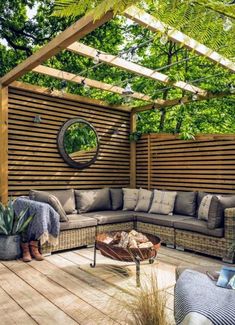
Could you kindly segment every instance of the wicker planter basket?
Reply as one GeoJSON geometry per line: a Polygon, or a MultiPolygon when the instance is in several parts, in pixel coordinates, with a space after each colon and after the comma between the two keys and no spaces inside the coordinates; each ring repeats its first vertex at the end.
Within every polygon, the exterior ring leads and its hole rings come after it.
{"type": "Polygon", "coordinates": [[[100,251],[102,255],[116,260],[123,261],[134,261],[136,257],[139,257],[141,261],[149,259],[152,259],[156,257],[158,249],[160,248],[161,242],[159,237],[148,234],[143,234],[155,245],[151,248],[127,248],[119,247],[115,245],[111,244],[108,244],[104,242],[105,238],[112,236],[116,233],[112,232],[108,232],[110,233],[106,233],[98,234],[96,242],[96,246],[100,251]]]}

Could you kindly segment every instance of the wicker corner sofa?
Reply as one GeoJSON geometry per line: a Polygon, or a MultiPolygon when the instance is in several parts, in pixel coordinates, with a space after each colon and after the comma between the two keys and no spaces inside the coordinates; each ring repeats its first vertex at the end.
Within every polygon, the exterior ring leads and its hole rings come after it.
{"type": "Polygon", "coordinates": [[[135,230],[149,234],[158,235],[163,243],[170,247],[175,247],[181,249],[186,249],[216,257],[222,258],[224,262],[234,263],[234,255],[231,251],[231,247],[235,242],[235,207],[224,209],[224,225],[220,228],[212,230],[208,229],[205,222],[197,219],[196,217],[176,214],[170,215],[163,215],[144,212],[116,210],[111,209],[107,210],[95,211],[77,214],[72,214],[68,215],[68,221],[60,223],[59,245],[53,246],[46,244],[41,247],[43,254],[49,254],[53,252],[81,247],[83,246],[94,245],[96,234],[102,232],[137,229],[135,230]]]}

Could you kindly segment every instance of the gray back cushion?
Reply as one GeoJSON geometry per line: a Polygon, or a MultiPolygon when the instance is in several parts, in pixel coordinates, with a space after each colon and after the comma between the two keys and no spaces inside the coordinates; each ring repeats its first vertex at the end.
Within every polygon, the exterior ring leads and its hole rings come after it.
{"type": "Polygon", "coordinates": [[[47,192],[58,198],[66,214],[72,214],[76,213],[75,202],[74,190],[73,189],[70,189],[66,190],[51,190],[47,192]]]}
{"type": "Polygon", "coordinates": [[[219,197],[215,195],[207,194],[202,198],[198,211],[198,218],[207,221],[207,225],[208,229],[214,229],[219,228],[223,226],[223,210],[219,197]]]}
{"type": "Polygon", "coordinates": [[[139,192],[137,204],[135,208],[135,211],[143,212],[147,212],[149,209],[152,201],[153,193],[152,191],[144,189],[140,188],[142,189],[139,189],[139,192]]]}
{"type": "Polygon", "coordinates": [[[109,189],[110,188],[102,188],[104,189],[92,190],[75,190],[75,193],[76,207],[79,213],[89,212],[93,211],[110,210],[111,210],[110,194],[109,189]]]}
{"type": "Polygon", "coordinates": [[[130,210],[134,210],[137,204],[139,192],[139,190],[137,189],[123,188],[123,210],[126,211],[130,210]]]}
{"type": "Polygon", "coordinates": [[[195,216],[196,211],[197,197],[197,192],[182,192],[178,191],[177,194],[175,202],[174,211],[175,214],[180,214],[188,216],[195,216]]]}
{"type": "Polygon", "coordinates": [[[123,208],[123,192],[122,188],[111,188],[110,190],[111,202],[112,206],[112,210],[122,210],[123,208]]]}
{"type": "Polygon", "coordinates": [[[223,209],[230,208],[231,208],[235,207],[235,195],[220,195],[219,198],[223,209]]]}
{"type": "Polygon", "coordinates": [[[60,217],[60,221],[63,222],[68,221],[68,218],[58,198],[53,195],[52,194],[45,191],[30,190],[30,194],[29,195],[30,199],[36,201],[45,203],[50,204],[59,215],[60,217]]]}

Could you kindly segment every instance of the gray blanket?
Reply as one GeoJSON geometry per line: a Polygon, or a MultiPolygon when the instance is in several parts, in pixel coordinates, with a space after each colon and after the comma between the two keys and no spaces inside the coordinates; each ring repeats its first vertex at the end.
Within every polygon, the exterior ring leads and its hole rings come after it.
{"type": "Polygon", "coordinates": [[[14,202],[14,210],[16,214],[18,214],[28,208],[25,218],[30,215],[34,215],[34,216],[28,227],[27,234],[27,241],[34,240],[39,240],[41,245],[47,242],[53,245],[58,245],[58,238],[60,226],[58,213],[48,204],[30,200],[29,198],[25,197],[18,197],[14,202]]]}
{"type": "Polygon", "coordinates": [[[218,287],[207,275],[191,270],[185,270],[180,276],[175,287],[175,318],[176,324],[185,324],[192,325],[190,324],[221,325],[235,325],[235,290],[218,287]]]}

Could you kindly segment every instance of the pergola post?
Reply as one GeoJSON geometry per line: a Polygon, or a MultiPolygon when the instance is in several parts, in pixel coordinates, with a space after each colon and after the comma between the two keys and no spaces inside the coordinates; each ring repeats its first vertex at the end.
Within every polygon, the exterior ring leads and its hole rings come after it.
{"type": "MultiPolygon", "coordinates": [[[[130,144],[130,187],[132,188],[136,188],[136,143],[135,141],[131,141],[130,144]]],[[[137,116],[133,109],[130,115],[130,133],[136,132],[136,126],[137,116]]]]}
{"type": "Polygon", "coordinates": [[[0,84],[0,201],[4,204],[6,204],[8,200],[8,87],[2,87],[0,84]]]}

